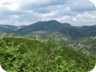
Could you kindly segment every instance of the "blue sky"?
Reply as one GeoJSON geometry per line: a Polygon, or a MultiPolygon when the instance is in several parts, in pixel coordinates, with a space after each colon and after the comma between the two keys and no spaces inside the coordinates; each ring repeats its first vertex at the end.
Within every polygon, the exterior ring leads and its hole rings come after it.
{"type": "MultiPolygon", "coordinates": [[[[4,24],[17,25],[28,25],[38,21],[55,20],[56,20],[63,23],[66,22],[71,24],[72,25],[78,26],[87,25],[92,25],[96,24],[96,8],[95,6],[91,1],[87,0],[0,0],[0,24],[4,24]]],[[[95,2],[96,4],[96,1],[94,0],[95,2]]]]}

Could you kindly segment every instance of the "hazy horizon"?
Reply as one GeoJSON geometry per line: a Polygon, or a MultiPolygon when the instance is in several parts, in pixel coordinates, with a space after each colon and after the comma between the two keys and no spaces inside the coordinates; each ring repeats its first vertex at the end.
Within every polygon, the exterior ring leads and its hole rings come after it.
{"type": "MultiPolygon", "coordinates": [[[[38,22],[45,22],[43,21],[38,21],[36,22],[24,25],[20,24],[22,25],[18,25],[6,24],[0,24],[1,25],[7,25],[16,26],[20,27],[18,26],[26,26],[34,24],[38,22]]],[[[80,26],[72,25],[73,24],[67,23],[70,24],[72,26],[80,27],[81,26],[91,26],[96,25],[96,24],[90,25],[92,24],[88,25],[78,25],[80,26]]],[[[45,20],[48,21],[53,21],[51,20],[45,20]]],[[[62,22],[58,21],[59,22],[63,24],[62,22]]],[[[68,22],[63,22],[66,23],[68,22]]],[[[57,21],[57,20],[56,19],[56,21],[57,21]]]]}

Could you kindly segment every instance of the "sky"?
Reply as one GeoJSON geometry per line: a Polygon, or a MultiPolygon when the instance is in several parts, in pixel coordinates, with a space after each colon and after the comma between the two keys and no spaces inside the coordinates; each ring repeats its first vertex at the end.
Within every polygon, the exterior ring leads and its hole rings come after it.
{"type": "Polygon", "coordinates": [[[6,24],[19,26],[22,25],[28,25],[36,22],[41,21],[56,20],[62,23],[69,23],[74,26],[91,25],[92,25],[96,24],[96,0],[92,0],[92,2],[88,0],[0,0],[0,24],[6,24]]]}

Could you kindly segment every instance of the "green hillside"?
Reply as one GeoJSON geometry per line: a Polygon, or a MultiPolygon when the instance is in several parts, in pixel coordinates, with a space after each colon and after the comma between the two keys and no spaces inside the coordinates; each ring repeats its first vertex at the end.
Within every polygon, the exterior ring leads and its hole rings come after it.
{"type": "Polygon", "coordinates": [[[72,41],[71,40],[69,46],[73,47],[74,48],[76,49],[74,50],[80,51],[84,53],[86,53],[92,55],[94,57],[96,57],[96,36],[89,36],[91,37],[86,37],[75,39],[72,41]]]}
{"type": "Polygon", "coordinates": [[[21,28],[17,30],[16,31],[17,34],[25,36],[28,35],[32,34],[32,33],[40,31],[39,33],[41,32],[45,33],[44,32],[50,33],[51,32],[55,33],[53,32],[59,32],[59,33],[72,38],[77,38],[91,36],[96,36],[96,26],[95,25],[91,26],[81,26],[79,27],[73,26],[68,23],[61,23],[55,20],[52,20],[48,21],[43,21],[37,22],[27,26],[21,28]]]}
{"type": "Polygon", "coordinates": [[[90,56],[83,54],[82,53],[71,48],[58,42],[56,38],[51,38],[51,37],[46,40],[46,41],[35,38],[31,38],[17,37],[4,37],[6,38],[1,38],[0,43],[0,63],[5,70],[9,72],[87,72],[93,68],[95,63],[96,63],[96,59],[90,56]]]}

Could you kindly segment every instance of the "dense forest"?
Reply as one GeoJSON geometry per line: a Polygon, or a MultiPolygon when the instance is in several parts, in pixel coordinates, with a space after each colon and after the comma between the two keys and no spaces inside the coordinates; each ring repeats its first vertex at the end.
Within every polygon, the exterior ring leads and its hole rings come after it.
{"type": "Polygon", "coordinates": [[[16,36],[12,36],[14,37],[1,37],[0,42],[0,63],[5,70],[9,72],[87,72],[91,70],[92,70],[95,65],[96,61],[96,58],[93,57],[87,54],[84,54],[79,51],[76,51],[72,48],[61,43],[57,38],[49,37],[48,39],[44,40],[33,37],[31,38],[16,36]]]}

